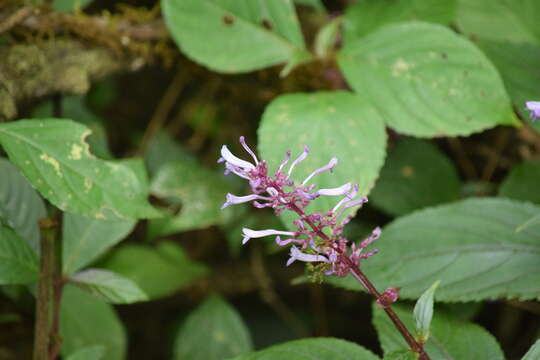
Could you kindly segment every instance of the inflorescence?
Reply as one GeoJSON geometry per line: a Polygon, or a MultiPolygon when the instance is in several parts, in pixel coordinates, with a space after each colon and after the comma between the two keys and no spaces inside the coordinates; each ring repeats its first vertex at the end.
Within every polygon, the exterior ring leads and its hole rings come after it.
{"type": "Polygon", "coordinates": [[[254,163],[243,160],[233,155],[225,145],[221,148],[221,157],[217,162],[225,162],[225,174],[233,173],[247,180],[252,193],[243,197],[227,194],[223,209],[231,205],[250,202],[257,208],[272,208],[278,217],[285,210],[294,211],[300,218],[294,221],[297,231],[284,231],[271,229],[261,230],[243,229],[243,244],[254,238],[269,236],[276,236],[275,240],[278,245],[283,246],[291,244],[290,255],[287,266],[297,260],[306,262],[323,264],[324,273],[328,275],[346,276],[351,270],[351,266],[358,266],[361,260],[376,254],[377,250],[363,252],[367,247],[380,236],[381,231],[379,227],[375,228],[371,234],[361,242],[358,246],[342,236],[344,226],[351,220],[352,215],[342,217],[347,209],[360,206],[368,201],[366,197],[357,197],[360,186],[347,183],[339,187],[318,189],[315,184],[309,184],[315,176],[326,171],[332,172],[338,161],[334,156],[328,164],[316,170],[299,184],[290,178],[296,166],[308,156],[309,148],[305,146],[303,152],[285,169],[291,158],[291,151],[286,152],[286,156],[272,177],[268,175],[268,168],[265,161],[259,161],[254,152],[247,146],[244,137],[240,137],[240,143],[253,159],[254,163]],[[306,213],[306,209],[311,202],[321,196],[335,196],[341,198],[333,208],[325,212],[306,213]]]}

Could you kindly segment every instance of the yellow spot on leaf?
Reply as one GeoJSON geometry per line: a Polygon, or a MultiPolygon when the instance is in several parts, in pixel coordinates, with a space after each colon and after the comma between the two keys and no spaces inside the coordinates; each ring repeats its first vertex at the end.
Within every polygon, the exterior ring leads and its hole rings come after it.
{"type": "Polygon", "coordinates": [[[40,155],[40,159],[41,159],[52,166],[53,166],[55,173],[60,177],[62,177],[62,174],[60,170],[60,165],[58,161],[54,158],[47,155],[47,154],[44,153],[40,155]]]}
{"type": "Polygon", "coordinates": [[[97,219],[101,219],[105,220],[106,218],[106,217],[103,213],[99,212],[98,211],[95,215],[95,216],[97,219]]]}
{"type": "Polygon", "coordinates": [[[406,165],[402,168],[401,172],[403,176],[409,178],[407,177],[412,177],[414,174],[414,169],[410,165],[406,165]]]}
{"type": "Polygon", "coordinates": [[[85,190],[86,192],[90,191],[93,185],[93,183],[91,179],[87,178],[85,178],[84,183],[85,190]]]}
{"type": "Polygon", "coordinates": [[[76,144],[73,144],[71,149],[69,158],[73,160],[79,160],[82,158],[82,154],[83,148],[80,146],[76,144]]]}
{"type": "Polygon", "coordinates": [[[407,63],[404,59],[400,58],[392,65],[392,75],[397,77],[410,70],[413,66],[412,64],[407,63]]]}
{"type": "Polygon", "coordinates": [[[226,335],[221,331],[216,331],[212,333],[212,336],[215,341],[219,343],[224,343],[226,339],[226,335]]]}

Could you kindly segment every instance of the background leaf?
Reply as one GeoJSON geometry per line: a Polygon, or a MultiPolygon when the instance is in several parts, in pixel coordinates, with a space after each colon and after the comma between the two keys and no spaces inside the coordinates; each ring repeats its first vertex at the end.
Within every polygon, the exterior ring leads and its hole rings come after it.
{"type": "Polygon", "coordinates": [[[118,216],[132,218],[160,216],[158,212],[148,204],[146,197],[148,190],[140,180],[140,176],[133,171],[131,167],[121,162],[99,160],[89,153],[85,137],[90,134],[88,128],[69,120],[61,119],[42,119],[40,120],[21,120],[0,125],[0,142],[9,156],[11,161],[19,167],[35,188],[52,203],[63,211],[80,213],[102,219],[111,217],[111,212],[118,216]]]}
{"type": "Polygon", "coordinates": [[[524,162],[513,167],[511,171],[500,186],[498,195],[500,196],[523,201],[529,201],[540,205],[540,191],[538,191],[540,183],[540,161],[533,161],[524,162]]]}
{"type": "MultiPolygon", "coordinates": [[[[478,325],[454,319],[444,313],[437,311],[433,318],[430,338],[425,345],[425,349],[432,360],[464,359],[487,360],[504,360],[504,356],[494,337],[478,325]]],[[[373,305],[373,323],[378,333],[379,339],[385,354],[408,347],[405,342],[383,310],[373,305]]],[[[394,310],[409,329],[414,328],[414,321],[411,308],[400,305],[393,305],[394,310]]]]}
{"type": "Polygon", "coordinates": [[[210,296],[189,315],[175,337],[174,354],[174,359],[183,360],[220,360],[251,351],[252,349],[252,344],[249,332],[236,310],[228,304],[219,296],[210,296]]]}
{"type": "Polygon", "coordinates": [[[98,360],[102,359],[105,353],[105,347],[100,345],[92,346],[83,348],[71,354],[67,358],[67,360],[98,360]]]}
{"type": "Polygon", "coordinates": [[[540,3],[535,0],[458,0],[458,9],[456,17],[458,28],[467,35],[477,38],[499,41],[526,42],[536,42],[540,41],[540,30],[538,26],[538,20],[536,15],[540,12],[540,3]]]}
{"type": "Polygon", "coordinates": [[[0,223],[4,223],[14,229],[17,234],[33,248],[36,253],[39,253],[40,232],[39,231],[38,221],[46,216],[46,211],[43,201],[17,168],[6,159],[0,158],[0,223]]]}
{"type": "MultiPolygon", "coordinates": [[[[416,298],[437,279],[442,280],[436,295],[436,301],[475,301],[500,298],[539,299],[540,292],[540,222],[517,233],[516,228],[534,215],[540,213],[540,207],[532,204],[497,198],[471,199],[419,211],[396,220],[384,228],[381,237],[374,246],[380,250],[379,254],[365,261],[363,265],[366,275],[381,289],[391,286],[401,288],[400,298],[416,298]]],[[[353,277],[329,280],[347,288],[359,288],[353,277]]]]}
{"type": "Polygon", "coordinates": [[[369,351],[358,345],[344,340],[332,338],[309,338],[289,342],[273,346],[259,351],[234,358],[234,360],[279,360],[283,359],[306,360],[347,360],[351,359],[360,360],[378,360],[379,358],[369,351]]]}
{"type": "Polygon", "coordinates": [[[229,73],[246,72],[290,61],[299,54],[307,54],[297,17],[291,0],[264,2],[253,2],[249,0],[162,0],[162,7],[167,26],[177,44],[187,56],[215,71],[229,73]]]}
{"type": "Polygon", "coordinates": [[[62,265],[64,274],[71,274],[86,266],[95,260],[109,249],[127,236],[132,230],[136,222],[135,220],[102,220],[91,217],[87,217],[75,214],[65,213],[63,219],[62,252],[62,265]]]}
{"type": "Polygon", "coordinates": [[[320,12],[324,12],[326,11],[324,6],[322,2],[322,0],[293,0],[295,4],[300,5],[309,6],[316,10],[320,12]]]}
{"type": "Polygon", "coordinates": [[[493,127],[499,124],[516,124],[509,100],[498,72],[481,51],[466,39],[439,25],[423,23],[402,23],[384,26],[365,36],[345,44],[338,58],[339,65],[351,87],[373,104],[389,126],[402,133],[422,137],[466,135],[493,127]]]}
{"type": "MultiPolygon", "coordinates": [[[[287,150],[292,150],[292,160],[301,153],[305,144],[311,148],[307,158],[295,168],[292,178],[300,182],[315,170],[327,164],[332,157],[337,157],[339,162],[332,173],[326,172],[316,176],[311,182],[321,188],[328,188],[340,186],[348,182],[360,184],[360,193],[365,196],[373,185],[384,160],[385,153],[386,135],[383,122],[374,110],[361,98],[346,92],[320,92],[311,94],[290,94],[280,96],[267,106],[258,132],[260,157],[268,162],[269,170],[272,175],[283,159],[287,150]]],[[[309,207],[310,211],[327,211],[340,200],[332,197],[320,197],[309,207]]],[[[291,219],[287,212],[281,216],[285,219],[291,219]]],[[[284,221],[287,226],[292,226],[291,222],[284,221]]]]}
{"type": "Polygon", "coordinates": [[[207,169],[196,163],[188,162],[176,162],[163,165],[152,180],[151,191],[155,196],[163,198],[176,207],[182,205],[179,213],[150,222],[149,231],[151,237],[189,230],[200,229],[219,224],[227,214],[219,209],[225,201],[225,197],[228,188],[222,180],[221,174],[207,169]]]}
{"type": "Polygon", "coordinates": [[[52,5],[54,10],[60,12],[72,12],[77,8],[81,9],[90,4],[93,0],[53,0],[52,5]]]}
{"type": "Polygon", "coordinates": [[[398,143],[394,149],[389,153],[388,158],[383,167],[375,187],[369,197],[370,203],[391,215],[399,216],[421,208],[457,200],[460,194],[460,184],[457,172],[452,162],[432,144],[428,142],[414,139],[404,139],[398,143]]]}
{"type": "Polygon", "coordinates": [[[457,0],[442,1],[436,0],[365,0],[354,4],[348,7],[346,11],[344,25],[344,34],[345,42],[351,41],[355,38],[361,37],[386,24],[395,23],[405,21],[424,21],[432,23],[438,23],[442,25],[449,25],[454,18],[457,7],[457,0]]]}
{"type": "Polygon", "coordinates": [[[126,333],[112,306],[100,300],[78,288],[68,284],[64,289],[61,306],[60,321],[60,335],[62,339],[62,355],[67,356],[88,346],[101,345],[105,347],[105,354],[103,358],[109,360],[124,360],[126,352],[126,333]]]}
{"type": "Polygon", "coordinates": [[[417,355],[411,351],[409,350],[397,350],[399,351],[394,351],[385,355],[383,360],[417,360],[417,355]]]}
{"type": "Polygon", "coordinates": [[[36,254],[27,242],[20,238],[14,230],[6,226],[0,225],[0,285],[13,284],[28,284],[37,281],[39,269],[39,263],[36,254]]]}
{"type": "Polygon", "coordinates": [[[90,269],[74,274],[68,280],[82,289],[99,298],[107,302],[115,304],[127,304],[149,300],[146,295],[134,282],[110,271],[99,269],[90,269]]]}
{"type": "Polygon", "coordinates": [[[182,248],[171,242],[161,242],[154,248],[149,246],[135,245],[126,245],[114,250],[109,257],[99,264],[101,267],[119,274],[133,281],[152,299],[169,295],[178,290],[191,284],[196,280],[208,273],[208,268],[204,265],[190,260],[184,252],[182,248]]]}
{"type": "Polygon", "coordinates": [[[523,360],[535,360],[539,358],[540,358],[540,340],[537,340],[525,355],[522,359],[523,360]]]}

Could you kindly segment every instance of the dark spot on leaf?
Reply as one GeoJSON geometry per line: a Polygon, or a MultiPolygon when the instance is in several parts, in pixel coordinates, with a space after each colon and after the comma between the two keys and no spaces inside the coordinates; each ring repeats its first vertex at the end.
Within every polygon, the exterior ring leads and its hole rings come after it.
{"type": "Polygon", "coordinates": [[[439,55],[441,55],[441,58],[446,60],[448,57],[448,55],[444,52],[443,52],[439,55]]]}
{"type": "Polygon", "coordinates": [[[268,30],[272,30],[273,27],[271,22],[267,19],[262,19],[261,24],[264,28],[268,30]]]}
{"type": "Polygon", "coordinates": [[[222,18],[223,23],[227,25],[232,25],[235,21],[234,17],[233,17],[229,15],[224,15],[222,18]]]}
{"type": "Polygon", "coordinates": [[[480,92],[480,96],[484,97],[485,95],[486,97],[486,94],[484,90],[481,90],[480,92]]]}
{"type": "Polygon", "coordinates": [[[469,75],[469,73],[467,70],[463,72],[463,74],[465,77],[469,75]]]}
{"type": "Polygon", "coordinates": [[[465,119],[467,121],[465,122],[469,122],[472,121],[472,117],[469,115],[467,115],[465,119]]]}

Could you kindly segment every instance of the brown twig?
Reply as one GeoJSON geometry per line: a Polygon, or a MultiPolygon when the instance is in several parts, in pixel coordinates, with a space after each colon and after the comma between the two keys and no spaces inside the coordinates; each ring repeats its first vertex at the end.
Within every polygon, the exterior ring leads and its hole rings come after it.
{"type": "Polygon", "coordinates": [[[446,138],[446,139],[452,150],[456,156],[456,160],[466,178],[469,179],[478,179],[478,175],[477,171],[465,150],[460,142],[459,138],[446,138]]]}
{"type": "Polygon", "coordinates": [[[139,152],[140,154],[144,153],[152,138],[162,129],[167,118],[175,104],[184,86],[186,77],[186,72],[179,68],[160,101],[152,117],[149,122],[141,141],[139,152]]]}
{"type": "Polygon", "coordinates": [[[22,22],[34,12],[36,8],[32,6],[25,6],[18,9],[10,15],[7,16],[0,24],[0,34],[8,31],[15,26],[22,22]]]}
{"type": "Polygon", "coordinates": [[[272,281],[265,268],[260,246],[253,246],[252,249],[251,264],[253,272],[258,284],[262,300],[269,305],[284,322],[300,337],[305,337],[310,334],[304,324],[299,320],[295,314],[276,293],[272,285],[272,281]]]}
{"type": "Polygon", "coordinates": [[[41,234],[40,248],[41,252],[40,272],[36,297],[36,319],[35,324],[34,347],[33,360],[48,360],[50,339],[49,326],[49,314],[53,284],[54,264],[55,251],[56,221],[50,218],[41,219],[39,223],[41,234]]]}
{"type": "Polygon", "coordinates": [[[482,180],[486,182],[490,180],[498,165],[501,156],[501,152],[505,149],[504,148],[508,143],[509,137],[509,133],[503,129],[499,129],[496,137],[494,149],[489,149],[491,150],[488,155],[488,160],[487,158],[486,164],[482,172],[482,180]]]}

